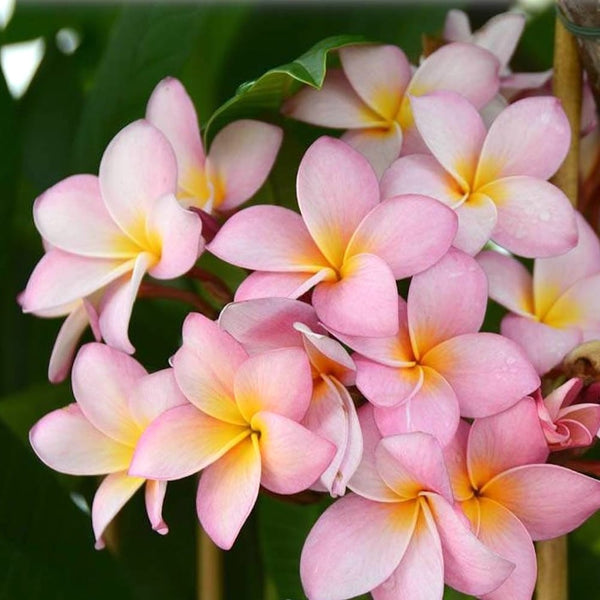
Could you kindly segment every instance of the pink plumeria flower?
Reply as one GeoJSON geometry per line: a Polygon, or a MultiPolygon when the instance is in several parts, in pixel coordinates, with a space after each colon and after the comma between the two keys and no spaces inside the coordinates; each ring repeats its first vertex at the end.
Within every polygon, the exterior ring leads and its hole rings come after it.
{"type": "Polygon", "coordinates": [[[487,284],[485,274],[471,256],[453,248],[436,265],[412,278],[407,302],[398,297],[397,309],[400,321],[400,332],[394,337],[364,338],[335,334],[344,342],[359,353],[354,358],[357,368],[356,386],[375,407],[375,418],[384,436],[415,430],[434,434],[442,444],[448,443],[458,426],[459,416],[478,417],[496,413],[512,405],[539,386],[539,377],[517,344],[497,334],[478,332],[483,322],[487,304],[487,284]]]}
{"type": "Polygon", "coordinates": [[[227,213],[252,197],[264,183],[273,165],[282,141],[282,129],[273,125],[249,119],[235,121],[225,126],[216,136],[211,145],[209,153],[205,154],[195,108],[183,85],[175,78],[166,78],[157,85],[148,103],[146,115],[147,120],[161,130],[169,140],[175,152],[178,167],[177,196],[183,207],[195,207],[209,214],[227,213]]]}
{"type": "Polygon", "coordinates": [[[284,104],[283,112],[296,119],[317,125],[350,130],[342,138],[359,151],[370,161],[378,176],[400,155],[414,152],[423,147],[413,120],[409,97],[428,93],[437,90],[452,90],[462,94],[479,108],[494,97],[498,89],[498,63],[494,56],[484,50],[468,44],[450,44],[431,54],[414,73],[404,53],[398,47],[389,45],[360,45],[344,47],[339,52],[342,68],[328,71],[321,91],[306,87],[284,104]]]}
{"type": "Polygon", "coordinates": [[[476,109],[462,97],[452,92],[438,92],[412,99],[413,114],[418,129],[433,156],[417,155],[400,158],[387,170],[382,179],[382,198],[408,193],[416,193],[433,197],[453,208],[458,216],[459,226],[454,246],[474,255],[491,239],[515,254],[530,257],[545,257],[565,253],[577,243],[577,233],[574,212],[568,199],[559,189],[546,181],[559,167],[567,153],[570,137],[569,124],[558,99],[551,97],[526,98],[509,106],[494,120],[488,132],[476,109]]]}
{"type": "Polygon", "coordinates": [[[578,378],[572,378],[543,398],[540,390],[533,396],[536,402],[538,414],[546,440],[551,451],[588,447],[593,443],[600,428],[600,404],[596,403],[577,402],[580,398],[584,382],[578,378]]]}
{"type": "Polygon", "coordinates": [[[130,476],[128,470],[137,444],[142,433],[157,416],[173,407],[187,402],[177,387],[171,368],[148,375],[144,368],[130,356],[102,344],[93,343],[82,346],[73,365],[72,382],[76,403],[50,413],[41,419],[30,431],[30,443],[42,461],[56,471],[74,475],[106,475],[96,492],[92,507],[92,520],[97,549],[104,546],[102,538],[104,530],[132,495],[146,482],[146,509],[153,529],[164,535],[169,530],[162,518],[162,506],[166,490],[166,482],[130,476]]]}
{"type": "Polygon", "coordinates": [[[172,409],[154,421],[140,440],[130,470],[133,475],[164,480],[179,479],[203,470],[197,493],[197,513],[202,526],[217,545],[224,549],[230,549],[256,501],[260,485],[278,494],[293,494],[306,489],[316,481],[330,463],[335,452],[333,445],[300,425],[310,403],[312,380],[306,354],[298,348],[285,348],[249,357],[241,345],[215,323],[199,314],[190,314],[184,323],[182,347],[172,359],[177,383],[192,405],[172,409]]]}
{"type": "Polygon", "coordinates": [[[303,549],[300,568],[303,585],[309,600],[344,600],[371,591],[374,600],[395,600],[399,598],[428,598],[441,600],[445,582],[464,593],[480,595],[496,588],[507,578],[514,566],[485,547],[470,531],[465,521],[454,508],[451,487],[440,446],[433,437],[419,432],[389,437],[381,440],[368,405],[359,410],[365,442],[365,451],[361,465],[349,485],[354,492],[338,500],[324,512],[309,534],[303,549]]]}
{"type": "Polygon", "coordinates": [[[310,404],[302,423],[310,430],[333,443],[338,448],[330,464],[312,489],[329,492],[332,497],[344,495],[348,481],[358,466],[362,455],[362,436],[354,403],[346,387],[355,383],[355,365],[345,349],[335,340],[323,334],[314,310],[310,305],[296,300],[281,298],[265,298],[229,304],[222,312],[219,319],[220,326],[238,340],[250,354],[285,347],[299,347],[304,349],[310,362],[313,379],[313,390],[310,404]]]}
{"type": "Polygon", "coordinates": [[[584,341],[600,337],[600,307],[598,300],[600,293],[600,244],[596,235],[578,212],[576,218],[579,234],[579,241],[576,247],[561,256],[534,260],[533,277],[520,262],[513,258],[491,251],[482,252],[478,257],[478,261],[485,271],[489,281],[489,297],[512,311],[501,321],[501,333],[517,342],[523,347],[539,374],[544,374],[558,364],[569,351],[584,341]]]}
{"type": "MultiPolygon", "coordinates": [[[[85,315],[81,307],[91,296],[101,296],[98,307],[98,330],[109,345],[129,353],[134,351],[127,333],[132,308],[143,276],[147,273],[158,279],[170,279],[182,275],[194,265],[201,247],[201,222],[198,216],[182,208],[175,197],[177,174],[175,157],[169,143],[162,133],[145,121],[138,121],[124,128],[111,142],[103,155],[98,176],[78,175],[67,178],[49,189],[36,200],[33,213],[36,225],[47,245],[47,251],[34,270],[24,292],[19,299],[24,311],[44,315],[74,313],[64,307],[74,307],[77,313],[60,334],[72,341],[80,336],[85,315]]],[[[62,378],[68,370],[69,352],[62,351],[56,371],[62,378]]]]}
{"type": "Polygon", "coordinates": [[[398,318],[395,310],[397,291],[395,280],[412,275],[434,264],[448,249],[456,231],[456,218],[451,210],[431,198],[408,196],[391,198],[381,204],[377,177],[364,157],[342,141],[322,136],[307,150],[298,169],[297,190],[300,213],[278,206],[254,206],[239,212],[228,220],[208,247],[213,254],[235,265],[256,270],[242,284],[236,294],[236,300],[273,296],[297,298],[313,287],[312,302],[320,320],[329,327],[349,334],[381,336],[394,334],[398,328],[398,318]]]}
{"type": "Polygon", "coordinates": [[[465,422],[461,422],[455,440],[444,450],[455,498],[471,522],[474,531],[484,544],[517,565],[514,572],[500,588],[484,597],[488,600],[531,600],[536,578],[536,558],[532,541],[550,539],[564,534],[576,528],[600,507],[600,482],[560,466],[543,463],[549,453],[534,402],[531,398],[526,398],[503,413],[482,419],[476,419],[471,427],[465,422]]]}

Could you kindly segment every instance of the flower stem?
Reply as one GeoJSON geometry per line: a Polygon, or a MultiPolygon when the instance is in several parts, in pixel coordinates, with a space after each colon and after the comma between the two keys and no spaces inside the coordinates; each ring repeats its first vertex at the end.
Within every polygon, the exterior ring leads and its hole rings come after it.
{"type": "Polygon", "coordinates": [[[211,272],[196,266],[194,266],[186,275],[187,277],[195,279],[201,282],[207,290],[216,300],[225,304],[233,301],[233,296],[231,291],[225,282],[217,275],[211,272]]]}
{"type": "Polygon", "coordinates": [[[215,310],[199,296],[192,292],[148,281],[143,281],[139,288],[138,297],[143,298],[151,298],[172,299],[181,301],[190,304],[200,312],[212,319],[216,318],[217,314],[215,310]]]}
{"type": "Polygon", "coordinates": [[[199,523],[197,529],[197,596],[198,600],[222,600],[223,596],[223,557],[222,552],[212,541],[203,529],[199,523]]]}

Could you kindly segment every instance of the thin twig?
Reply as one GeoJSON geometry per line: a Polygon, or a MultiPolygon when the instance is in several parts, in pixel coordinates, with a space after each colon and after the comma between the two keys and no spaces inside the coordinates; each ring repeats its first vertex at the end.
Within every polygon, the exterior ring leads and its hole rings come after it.
{"type": "Polygon", "coordinates": [[[144,281],[140,286],[138,294],[139,298],[157,298],[175,300],[181,301],[191,305],[203,314],[212,319],[217,318],[217,311],[196,294],[192,292],[152,282],[144,281]]]}

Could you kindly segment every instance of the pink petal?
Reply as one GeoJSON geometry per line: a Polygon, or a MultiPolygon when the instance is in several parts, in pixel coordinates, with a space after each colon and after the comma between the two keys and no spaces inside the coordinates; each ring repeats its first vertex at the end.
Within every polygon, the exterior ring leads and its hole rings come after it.
{"type": "Polygon", "coordinates": [[[66,407],[49,413],[37,422],[31,430],[29,437],[31,445],[38,456],[45,464],[57,471],[74,475],[97,475],[120,471],[128,468],[131,459],[132,449],[106,436],[90,423],[77,404],[71,404],[66,407]]]}
{"type": "Polygon", "coordinates": [[[537,572],[536,557],[534,547],[529,534],[521,522],[509,511],[498,503],[484,497],[479,499],[479,523],[477,537],[490,549],[515,564],[515,569],[504,583],[492,592],[484,596],[484,600],[530,600],[533,596],[537,572]]]}
{"type": "Polygon", "coordinates": [[[234,377],[240,366],[247,358],[247,354],[241,345],[215,323],[202,315],[193,312],[186,319],[183,326],[183,345],[172,359],[175,377],[178,385],[188,400],[201,410],[217,419],[240,425],[246,424],[234,402],[234,377]]]}
{"type": "Polygon", "coordinates": [[[430,512],[426,506],[422,506],[410,543],[399,565],[390,578],[372,591],[373,600],[396,600],[400,598],[418,598],[422,600],[438,600],[443,597],[444,585],[444,568],[441,542],[430,512]]]}
{"type": "Polygon", "coordinates": [[[379,203],[379,189],[376,175],[364,157],[342,141],[328,137],[321,137],[308,148],[298,168],[297,187],[298,204],[307,228],[323,254],[334,267],[342,267],[346,249],[354,232],[367,213],[379,203]]]}
{"type": "Polygon", "coordinates": [[[597,331],[600,327],[600,308],[597,301],[600,290],[600,273],[580,280],[558,299],[544,317],[544,321],[551,325],[562,329],[572,327],[576,327],[584,331],[588,330],[597,331]]]}
{"type": "Polygon", "coordinates": [[[401,433],[420,431],[433,435],[443,447],[449,443],[455,434],[459,421],[459,406],[454,392],[445,379],[430,368],[424,367],[423,372],[423,384],[416,394],[403,404],[390,408],[375,408],[375,418],[381,433],[385,436],[401,433]]]}
{"type": "Polygon", "coordinates": [[[243,345],[246,351],[253,354],[289,346],[302,346],[303,335],[293,327],[296,322],[305,324],[312,329],[318,329],[318,320],[312,306],[306,303],[286,298],[263,298],[228,304],[219,315],[219,325],[243,345]]]}
{"type": "Polygon", "coordinates": [[[246,268],[268,271],[315,272],[324,266],[329,266],[313,241],[300,215],[288,209],[277,206],[265,206],[261,205],[247,208],[233,215],[221,228],[214,239],[207,247],[210,252],[225,261],[246,268]]]}
{"type": "Polygon", "coordinates": [[[162,515],[162,509],[167,485],[166,481],[149,480],[146,482],[145,497],[146,510],[153,529],[162,535],[166,535],[169,530],[167,525],[164,521],[162,515]]]}
{"type": "Polygon", "coordinates": [[[394,122],[387,128],[355,129],[349,130],[342,135],[341,139],[355,149],[368,160],[377,177],[380,178],[383,173],[400,154],[403,140],[402,131],[398,123],[394,122]]]}
{"type": "MultiPolygon", "coordinates": [[[[566,411],[574,408],[577,410],[578,405],[570,406],[578,397],[583,387],[583,380],[575,377],[570,379],[563,384],[551,391],[548,395],[543,398],[543,403],[548,411],[550,417],[553,421],[557,419],[562,408],[566,411]]],[[[595,406],[600,406],[600,405],[592,405],[595,406]]]]}
{"type": "Polygon", "coordinates": [[[344,129],[385,126],[387,121],[374,112],[361,100],[341,69],[328,70],[322,89],[318,90],[306,87],[286,101],[281,111],[286,115],[299,120],[321,126],[344,129]]]}
{"type": "Polygon", "coordinates": [[[363,253],[373,254],[384,260],[390,267],[395,279],[402,279],[420,272],[428,268],[438,261],[447,251],[452,243],[457,230],[457,220],[453,211],[437,201],[424,196],[404,195],[385,200],[372,210],[361,223],[352,238],[347,250],[347,256],[363,253]],[[436,235],[431,235],[432,230],[436,231],[436,235]]]}
{"type": "Polygon", "coordinates": [[[446,91],[437,91],[426,95],[411,97],[411,105],[417,129],[431,152],[440,163],[461,185],[467,193],[473,180],[481,148],[486,135],[486,129],[476,108],[467,100],[456,92],[446,91]]]}
{"type": "Polygon", "coordinates": [[[218,133],[211,144],[207,160],[224,186],[224,199],[216,208],[225,211],[235,208],[253,196],[264,183],[272,167],[281,144],[283,134],[281,129],[273,125],[253,120],[243,119],[229,124],[218,133]]]}
{"type": "Polygon", "coordinates": [[[203,249],[203,241],[201,237],[202,222],[197,214],[185,209],[180,205],[175,196],[171,194],[158,199],[153,206],[147,222],[148,233],[157,237],[160,241],[160,259],[157,264],[150,269],[150,274],[159,279],[171,279],[186,273],[194,264],[203,249]]]}
{"type": "Polygon", "coordinates": [[[377,256],[370,254],[358,254],[345,260],[341,280],[332,283],[324,282],[316,286],[313,292],[312,302],[319,318],[326,327],[350,335],[381,337],[394,335],[398,331],[397,300],[397,290],[394,276],[386,263],[377,256]]]}
{"type": "Polygon", "coordinates": [[[38,312],[62,306],[89,295],[133,269],[134,260],[127,260],[88,258],[66,253],[57,249],[51,249],[42,258],[36,266],[30,277],[25,290],[18,300],[25,312],[38,312]]]}
{"type": "Polygon", "coordinates": [[[269,411],[299,422],[304,416],[308,408],[312,391],[312,376],[306,354],[302,349],[292,347],[274,350],[249,357],[239,368],[235,376],[234,385],[235,400],[241,413],[249,423],[258,411],[269,411]]]}
{"type": "Polygon", "coordinates": [[[533,283],[531,275],[524,265],[516,259],[494,251],[483,251],[477,257],[477,261],[485,272],[488,279],[490,298],[517,314],[525,317],[534,315],[533,283]]]}
{"type": "Polygon", "coordinates": [[[129,409],[128,397],[140,379],[147,375],[146,370],[133,358],[104,344],[90,343],[81,348],[74,363],[72,375],[73,394],[86,417],[100,432],[123,444],[134,446],[140,433],[140,429],[135,422],[129,409]]]}
{"type": "Polygon", "coordinates": [[[353,88],[367,105],[388,121],[394,120],[398,112],[404,91],[412,75],[410,65],[404,53],[398,47],[391,45],[357,45],[340,48],[339,54],[344,72],[353,88]]]}
{"type": "Polygon", "coordinates": [[[411,540],[418,516],[418,506],[415,502],[393,503],[378,503],[350,494],[338,500],[324,512],[309,534],[303,548],[300,569],[304,589],[310,600],[342,600],[365,593],[381,584],[390,577],[402,559],[411,540]]]}
{"type": "Polygon", "coordinates": [[[428,494],[427,498],[441,539],[444,560],[445,582],[459,591],[467,594],[479,596],[487,593],[495,589],[507,578],[514,568],[514,564],[503,558],[483,545],[471,532],[465,522],[457,513],[454,507],[438,494],[428,494]]]}
{"type": "Polygon", "coordinates": [[[217,420],[189,405],[185,405],[170,409],[153,421],[143,433],[136,448],[129,471],[129,475],[162,480],[179,479],[196,473],[217,460],[231,448],[249,436],[250,432],[248,428],[217,420]]]}
{"type": "Polygon", "coordinates": [[[181,180],[189,170],[203,168],[205,157],[200,132],[198,120],[194,106],[184,87],[179,80],[168,76],[156,86],[148,102],[146,113],[146,119],[166,136],[172,146],[176,156],[181,180]]]}
{"type": "Polygon", "coordinates": [[[332,270],[326,267],[315,273],[299,272],[262,272],[258,271],[250,274],[238,287],[235,294],[235,302],[250,300],[272,298],[276,297],[293,299],[298,298],[309,291],[316,285],[325,279],[330,278],[332,270]]]}
{"type": "Polygon", "coordinates": [[[216,462],[205,469],[200,479],[197,493],[196,506],[199,519],[206,532],[217,545],[225,550],[230,549],[252,509],[258,496],[261,476],[261,460],[256,436],[252,435],[232,448],[216,462]]]}
{"type": "Polygon", "coordinates": [[[480,29],[473,36],[473,43],[491,52],[498,58],[502,69],[506,68],[515,50],[523,30],[525,23],[525,15],[520,13],[503,13],[494,16],[480,29]]]}
{"type": "Polygon", "coordinates": [[[560,363],[566,354],[583,341],[581,332],[575,328],[558,329],[525,317],[509,314],[502,319],[501,326],[501,334],[516,342],[523,348],[528,359],[540,375],[547,373],[553,367],[560,363]]]}
{"type": "Polygon", "coordinates": [[[450,42],[471,42],[471,29],[468,15],[461,10],[456,9],[452,9],[447,12],[443,32],[443,39],[450,42]]]}
{"type": "Polygon", "coordinates": [[[545,257],[563,253],[574,247],[577,241],[577,229],[574,212],[569,200],[558,188],[547,182],[530,177],[515,176],[498,180],[482,188],[481,192],[490,197],[496,205],[498,213],[498,220],[492,235],[492,239],[513,253],[528,257],[545,257]]]}
{"type": "Polygon", "coordinates": [[[481,490],[482,494],[494,500],[512,512],[525,526],[534,540],[549,539],[568,533],[576,528],[600,508],[600,482],[584,475],[556,465],[544,464],[518,466],[498,475],[481,490]]]}
{"type": "Polygon", "coordinates": [[[143,229],[145,218],[150,212],[155,201],[165,195],[175,193],[177,189],[177,165],[175,155],[166,137],[157,129],[148,122],[141,120],[128,125],[115,136],[105,151],[99,169],[100,188],[107,208],[116,223],[141,246],[145,247],[145,233],[143,229]]]}
{"type": "Polygon", "coordinates": [[[413,277],[408,294],[408,321],[415,353],[418,349],[418,358],[443,341],[458,335],[477,331],[482,324],[487,304],[487,280],[484,273],[474,259],[460,251],[452,249],[437,263],[426,271],[413,277]],[[468,306],[462,302],[462,298],[469,298],[468,306]]]}
{"type": "Polygon", "coordinates": [[[458,230],[453,243],[454,247],[463,251],[471,255],[477,254],[489,240],[492,236],[497,223],[498,215],[496,206],[489,197],[483,194],[477,193],[470,196],[466,202],[456,208],[458,220],[458,230]]]}
{"type": "Polygon", "coordinates": [[[565,158],[570,142],[570,127],[560,102],[556,97],[529,97],[508,106],[496,119],[491,126],[481,152],[480,162],[474,184],[475,188],[497,179],[513,176],[528,176],[545,180],[553,175],[565,158]]]}
{"type": "Polygon", "coordinates": [[[104,548],[104,543],[102,539],[102,535],[105,529],[121,509],[139,488],[143,485],[145,480],[142,478],[128,476],[125,472],[117,472],[109,475],[103,480],[95,494],[92,507],[92,521],[96,542],[96,548],[104,548]]]}
{"type": "Polygon", "coordinates": [[[144,252],[137,256],[131,275],[115,282],[109,287],[103,297],[99,311],[99,327],[103,338],[110,346],[131,354],[136,350],[129,340],[128,329],[132,311],[141,282],[153,260],[149,254],[144,252]]]}
{"type": "Polygon", "coordinates": [[[67,178],[50,188],[36,200],[33,211],[36,227],[44,239],[56,248],[82,256],[105,258],[129,258],[140,250],[136,245],[116,224],[107,210],[101,195],[98,178],[91,175],[76,175],[67,178]]]}
{"type": "Polygon", "coordinates": [[[539,387],[540,381],[533,367],[520,347],[512,341],[497,334],[487,333],[463,334],[443,342],[428,352],[422,359],[422,363],[436,370],[452,387],[458,399],[462,417],[481,417],[496,413],[507,408],[539,387]]]}
{"type": "Polygon", "coordinates": [[[514,406],[500,413],[486,418],[476,419],[471,427],[468,444],[468,466],[471,480],[475,488],[480,489],[493,477],[512,467],[535,463],[544,463],[548,456],[547,444],[540,424],[535,402],[532,398],[524,398],[514,406]]]}
{"type": "Polygon", "coordinates": [[[383,437],[375,452],[377,469],[386,484],[404,499],[416,498],[422,491],[436,492],[452,503],[453,498],[447,471],[445,465],[440,444],[433,436],[420,432],[383,437]]]}
{"type": "Polygon", "coordinates": [[[443,448],[444,459],[451,482],[453,494],[457,502],[467,500],[473,497],[473,487],[469,478],[467,466],[467,446],[470,429],[470,425],[465,421],[461,419],[455,434],[451,441],[443,448]]]}
{"type": "Polygon", "coordinates": [[[335,455],[336,448],[333,444],[294,421],[278,414],[265,411],[261,411],[252,417],[252,429],[259,432],[259,445],[262,463],[261,485],[278,494],[293,494],[309,488],[323,473],[335,455]],[[302,461],[297,459],[302,455],[302,461]]]}

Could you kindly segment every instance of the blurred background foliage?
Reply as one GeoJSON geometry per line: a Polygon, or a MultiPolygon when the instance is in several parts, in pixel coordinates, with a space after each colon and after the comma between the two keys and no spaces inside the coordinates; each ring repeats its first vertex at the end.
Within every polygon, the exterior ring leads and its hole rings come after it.
{"type": "MultiPolygon", "coordinates": [[[[95,552],[88,510],[96,483],[93,479],[69,478],[50,472],[33,454],[27,441],[28,429],[42,414],[73,401],[68,382],[54,387],[46,381],[48,359],[60,322],[21,315],[16,299],[43,250],[31,216],[32,202],[44,189],[72,173],[95,172],[107,142],[126,124],[143,116],[147,99],[155,85],[168,74],[180,78],[194,99],[202,124],[246,82],[255,80],[271,68],[289,64],[327,36],[359,35],[368,40],[399,44],[416,63],[421,49],[421,33],[439,34],[449,4],[299,4],[66,4],[18,2],[13,17],[0,35],[0,47],[41,38],[46,51],[26,93],[14,99],[0,70],[0,269],[4,286],[1,300],[0,455],[0,599],[15,600],[90,600],[110,597],[116,600],[190,600],[195,597],[196,526],[193,479],[172,483],[168,492],[164,513],[172,531],[164,539],[149,530],[140,494],[126,507],[118,519],[114,551],[95,552]]],[[[293,505],[265,495],[261,499],[232,551],[225,556],[225,591],[227,600],[303,600],[298,573],[299,554],[306,534],[328,501],[308,506],[293,505]]],[[[141,361],[151,370],[163,368],[180,343],[180,327],[189,307],[158,300],[142,300],[136,304],[130,331],[141,361]]],[[[320,132],[309,126],[288,122],[284,144],[273,174],[258,199],[293,205],[295,170],[305,148],[320,132]]],[[[600,581],[597,563],[600,558],[600,519],[595,518],[571,537],[571,598],[590,598],[600,581]]],[[[552,64],[553,9],[531,18],[513,64],[517,70],[544,70],[552,64]]],[[[236,105],[218,113],[211,123],[210,137],[231,118],[249,113],[282,124],[275,110],[264,111],[293,80],[286,74],[267,80],[261,102],[236,105]]],[[[463,4],[476,28],[507,4],[463,4]]],[[[209,268],[218,269],[233,287],[244,274],[207,257],[202,259],[209,268]]],[[[449,591],[447,598],[462,597],[449,591]]]]}

